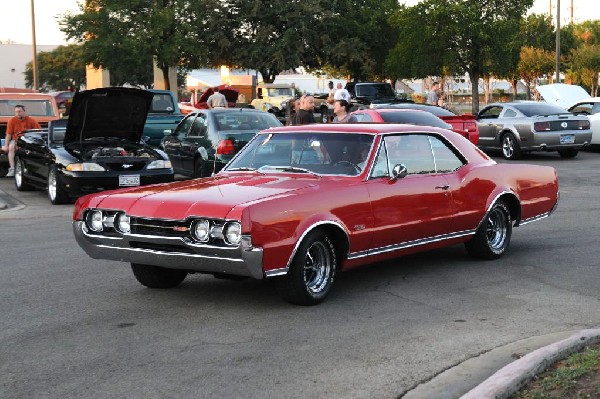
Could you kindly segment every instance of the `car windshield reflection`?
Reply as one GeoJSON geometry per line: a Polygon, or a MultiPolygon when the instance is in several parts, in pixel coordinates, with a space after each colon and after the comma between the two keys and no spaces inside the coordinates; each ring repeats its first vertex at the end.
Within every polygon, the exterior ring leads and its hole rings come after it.
{"type": "Polygon", "coordinates": [[[361,173],[366,166],[366,160],[373,144],[374,136],[367,134],[318,134],[308,133],[263,134],[258,136],[246,146],[244,150],[227,166],[226,171],[257,170],[261,173],[305,173],[323,175],[336,175],[355,176],[361,173]]]}

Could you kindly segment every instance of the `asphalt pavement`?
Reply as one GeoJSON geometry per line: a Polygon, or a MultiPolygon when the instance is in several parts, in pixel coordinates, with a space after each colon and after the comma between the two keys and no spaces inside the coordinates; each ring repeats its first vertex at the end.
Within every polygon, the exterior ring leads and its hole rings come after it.
{"type": "MultiPolygon", "coordinates": [[[[441,372],[429,380],[414,387],[400,397],[404,399],[458,398],[469,399],[506,398],[528,382],[537,374],[556,361],[562,359],[586,346],[600,342],[600,328],[570,331],[545,335],[522,340],[487,351],[449,368],[441,372]]],[[[26,204],[0,188],[0,213],[15,211],[26,208],[26,204]]]]}

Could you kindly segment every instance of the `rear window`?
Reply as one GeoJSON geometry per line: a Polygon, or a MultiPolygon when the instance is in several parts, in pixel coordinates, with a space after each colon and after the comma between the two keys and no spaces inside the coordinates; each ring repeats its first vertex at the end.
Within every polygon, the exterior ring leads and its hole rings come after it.
{"type": "Polygon", "coordinates": [[[0,116],[7,116],[11,117],[14,116],[14,107],[17,105],[24,105],[27,115],[34,117],[38,116],[51,117],[57,117],[50,101],[51,100],[19,99],[17,100],[0,100],[0,116]]]}
{"type": "Polygon", "coordinates": [[[217,123],[218,131],[241,130],[247,130],[255,132],[272,127],[277,127],[282,125],[275,116],[269,113],[255,112],[243,112],[229,112],[215,113],[214,115],[217,123]]]}
{"type": "Polygon", "coordinates": [[[531,104],[515,104],[512,106],[518,110],[526,116],[547,115],[559,114],[563,114],[568,113],[565,109],[555,105],[546,103],[535,103],[531,104]]]}
{"type": "Polygon", "coordinates": [[[149,113],[171,113],[175,110],[172,98],[169,94],[158,93],[154,93],[154,95],[149,113]]]}

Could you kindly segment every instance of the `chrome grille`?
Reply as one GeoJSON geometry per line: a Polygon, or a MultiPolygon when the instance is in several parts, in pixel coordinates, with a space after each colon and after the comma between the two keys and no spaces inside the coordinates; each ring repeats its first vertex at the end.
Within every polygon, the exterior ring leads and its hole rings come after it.
{"type": "Polygon", "coordinates": [[[152,219],[135,217],[130,217],[131,233],[133,234],[162,236],[173,237],[190,237],[189,226],[189,222],[156,219],[152,219]]]}

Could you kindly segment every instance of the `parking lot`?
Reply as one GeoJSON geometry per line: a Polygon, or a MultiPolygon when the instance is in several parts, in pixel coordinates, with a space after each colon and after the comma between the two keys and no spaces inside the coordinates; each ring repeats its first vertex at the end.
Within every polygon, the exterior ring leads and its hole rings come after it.
{"type": "Polygon", "coordinates": [[[582,152],[574,159],[562,159],[555,153],[535,153],[518,162],[551,165],[557,169],[562,193],[558,209],[550,218],[515,229],[507,255],[494,262],[470,259],[462,245],[372,265],[340,274],[327,301],[316,307],[298,307],[282,302],[269,281],[248,280],[233,282],[202,275],[190,276],[178,289],[153,291],[137,284],[127,264],[91,259],[76,245],[71,229],[71,205],[51,206],[43,191],[17,192],[12,179],[0,178],[0,194],[6,194],[14,208],[0,211],[1,262],[0,305],[3,327],[0,332],[0,386],[3,397],[112,397],[377,398],[395,398],[448,368],[497,347],[526,338],[598,326],[600,318],[600,252],[597,229],[600,212],[600,152],[582,152]]]}

